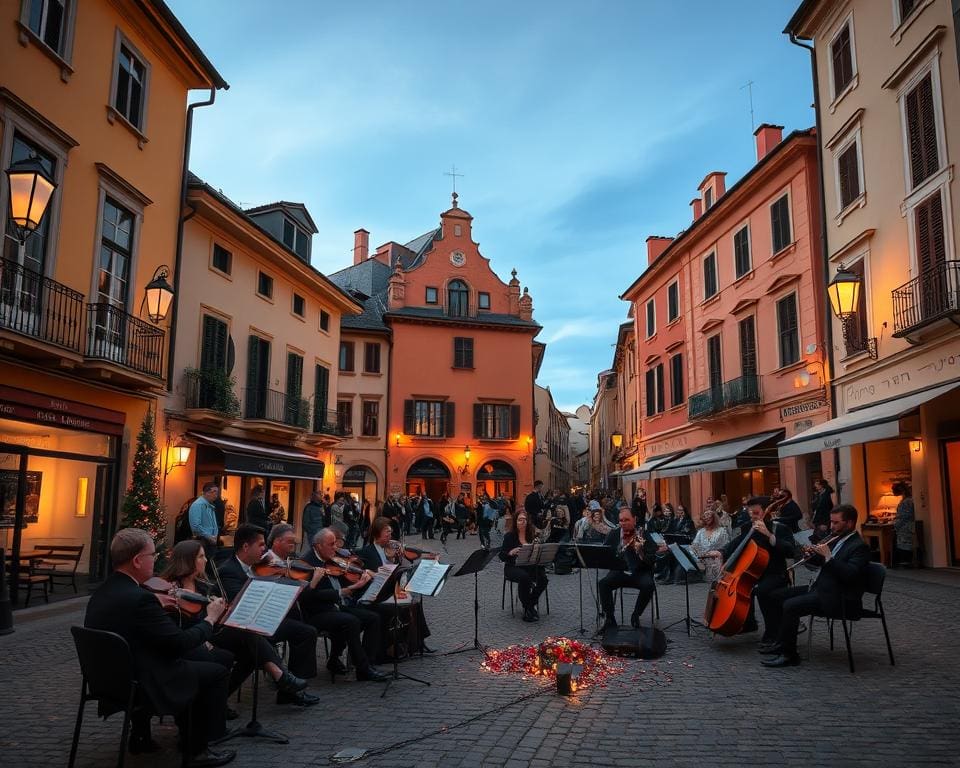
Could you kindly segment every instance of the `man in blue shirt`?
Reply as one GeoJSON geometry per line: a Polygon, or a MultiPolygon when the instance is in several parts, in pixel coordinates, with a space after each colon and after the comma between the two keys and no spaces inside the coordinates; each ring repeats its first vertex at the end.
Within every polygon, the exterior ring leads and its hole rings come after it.
{"type": "Polygon", "coordinates": [[[424,494],[423,494],[419,505],[422,517],[421,535],[423,539],[434,539],[434,514],[432,508],[432,501],[424,494]]]}
{"type": "Polygon", "coordinates": [[[188,514],[189,525],[194,538],[201,540],[208,562],[212,559],[217,547],[219,530],[216,519],[216,512],[214,503],[219,493],[219,485],[214,482],[206,482],[202,488],[202,494],[191,504],[188,514]]]}

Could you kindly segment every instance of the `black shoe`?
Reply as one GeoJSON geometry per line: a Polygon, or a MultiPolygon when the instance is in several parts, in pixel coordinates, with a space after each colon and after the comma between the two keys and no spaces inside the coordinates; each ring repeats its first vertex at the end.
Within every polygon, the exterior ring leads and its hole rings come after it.
{"type": "Polygon", "coordinates": [[[348,670],[346,666],[341,662],[339,658],[334,657],[329,660],[326,665],[327,670],[334,674],[346,675],[348,670]]]}
{"type": "Polygon", "coordinates": [[[296,706],[307,707],[315,705],[320,701],[319,697],[302,691],[294,693],[288,693],[278,692],[276,702],[279,705],[291,704],[296,706]]]}
{"type": "Polygon", "coordinates": [[[430,648],[424,643],[422,643],[420,649],[423,653],[428,654],[432,654],[436,652],[435,649],[430,648]]]}
{"type": "Polygon", "coordinates": [[[274,681],[277,691],[288,694],[292,694],[304,690],[308,684],[306,680],[296,676],[288,671],[284,671],[282,675],[274,681]]]}
{"type": "Polygon", "coordinates": [[[798,654],[794,653],[789,655],[779,655],[772,659],[761,660],[761,664],[766,667],[773,668],[777,668],[791,666],[796,666],[800,664],[800,658],[798,654]]]}
{"type": "Polygon", "coordinates": [[[131,735],[128,744],[128,750],[132,755],[157,753],[161,749],[160,745],[156,742],[148,735],[141,736],[131,735]]]}
{"type": "Polygon", "coordinates": [[[196,755],[187,762],[188,768],[211,768],[226,765],[236,758],[236,750],[229,750],[215,751],[207,749],[196,755]]]}
{"type": "Polygon", "coordinates": [[[759,654],[776,656],[781,655],[783,650],[781,644],[777,642],[772,642],[768,643],[764,643],[759,646],[757,650],[759,654]]]}
{"type": "Polygon", "coordinates": [[[391,679],[392,675],[381,671],[374,667],[370,667],[364,672],[357,671],[356,679],[359,681],[385,682],[391,679]]]}
{"type": "Polygon", "coordinates": [[[240,714],[237,710],[231,707],[227,706],[225,712],[225,719],[229,721],[235,720],[239,718],[240,714]]]}
{"type": "Polygon", "coordinates": [[[615,619],[608,618],[604,621],[603,628],[604,632],[611,629],[618,629],[619,626],[615,619]]]}
{"type": "Polygon", "coordinates": [[[537,622],[538,620],[537,616],[529,609],[524,609],[522,620],[529,623],[537,622]]]}
{"type": "Polygon", "coordinates": [[[531,612],[536,619],[540,618],[539,610],[537,605],[533,605],[530,609],[531,612]]]}

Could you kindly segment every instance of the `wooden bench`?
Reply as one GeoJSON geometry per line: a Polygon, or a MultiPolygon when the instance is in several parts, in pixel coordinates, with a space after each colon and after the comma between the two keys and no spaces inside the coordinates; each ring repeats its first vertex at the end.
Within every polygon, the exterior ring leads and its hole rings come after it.
{"type": "Polygon", "coordinates": [[[70,545],[44,544],[38,543],[33,546],[36,551],[44,551],[43,555],[32,563],[31,575],[49,577],[50,592],[58,579],[64,584],[70,582],[76,595],[78,591],[76,576],[77,570],[85,545],[70,545]]]}

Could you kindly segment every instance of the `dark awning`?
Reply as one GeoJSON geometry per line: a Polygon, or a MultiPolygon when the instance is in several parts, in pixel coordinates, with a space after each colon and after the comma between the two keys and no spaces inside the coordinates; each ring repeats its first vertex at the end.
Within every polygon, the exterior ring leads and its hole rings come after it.
{"type": "Polygon", "coordinates": [[[187,437],[220,450],[223,454],[225,474],[314,480],[323,478],[324,463],[309,454],[299,451],[262,444],[245,442],[229,438],[217,437],[196,433],[188,433],[187,437]]]}
{"type": "Polygon", "coordinates": [[[516,480],[516,474],[514,470],[507,462],[500,460],[492,460],[481,465],[477,472],[477,480],[516,480]]]}
{"type": "Polygon", "coordinates": [[[775,467],[779,464],[775,442],[783,437],[783,429],[759,433],[698,448],[670,462],[656,468],[657,477],[670,477],[687,475],[697,472],[714,472],[731,470],[775,467]]]}
{"type": "Polygon", "coordinates": [[[427,458],[417,461],[410,469],[407,474],[408,477],[429,478],[438,478],[449,479],[450,475],[449,471],[440,460],[427,458]]]}

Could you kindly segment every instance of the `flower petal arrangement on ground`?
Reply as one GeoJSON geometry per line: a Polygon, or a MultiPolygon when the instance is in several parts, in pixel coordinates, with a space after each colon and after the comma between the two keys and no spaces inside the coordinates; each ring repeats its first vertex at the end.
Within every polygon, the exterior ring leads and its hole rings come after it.
{"type": "Polygon", "coordinates": [[[496,674],[518,674],[526,676],[542,676],[555,679],[557,665],[566,663],[579,665],[580,671],[576,681],[576,687],[581,690],[585,687],[604,684],[607,679],[622,672],[625,668],[623,663],[603,651],[583,642],[563,637],[548,637],[538,645],[512,645],[502,649],[491,649],[486,652],[481,668],[496,674]]]}

